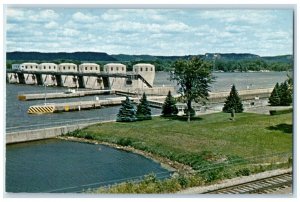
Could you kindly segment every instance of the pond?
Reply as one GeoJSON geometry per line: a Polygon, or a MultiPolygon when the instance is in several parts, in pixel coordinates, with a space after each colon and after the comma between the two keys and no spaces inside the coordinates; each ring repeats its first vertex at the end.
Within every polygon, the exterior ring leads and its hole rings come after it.
{"type": "Polygon", "coordinates": [[[90,188],[96,188],[102,186],[118,183],[130,180],[136,180],[141,179],[144,175],[152,173],[156,174],[157,178],[165,178],[170,176],[171,172],[161,167],[161,165],[143,156],[109,147],[104,145],[75,142],[54,139],[39,141],[8,145],[6,146],[6,192],[12,192],[17,193],[21,192],[32,193],[68,193],[81,192],[90,188]]]}

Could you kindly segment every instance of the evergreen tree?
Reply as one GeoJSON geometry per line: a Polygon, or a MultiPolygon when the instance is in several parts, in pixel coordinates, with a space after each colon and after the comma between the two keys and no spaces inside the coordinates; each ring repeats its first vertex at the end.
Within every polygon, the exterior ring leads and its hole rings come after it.
{"type": "Polygon", "coordinates": [[[169,116],[176,115],[178,112],[178,110],[176,106],[176,101],[173,96],[172,96],[170,91],[169,91],[164,103],[162,107],[162,115],[165,116],[169,116]]]}
{"type": "Polygon", "coordinates": [[[283,106],[289,106],[292,102],[292,95],[287,82],[286,80],[285,82],[281,83],[280,88],[280,105],[283,106]]]}
{"type": "Polygon", "coordinates": [[[223,109],[223,112],[232,113],[233,109],[235,113],[238,113],[243,112],[243,105],[237,91],[235,87],[235,85],[233,85],[231,89],[230,94],[226,99],[223,109]]]}
{"type": "Polygon", "coordinates": [[[137,119],[136,115],[136,111],[132,102],[129,98],[130,97],[126,96],[126,100],[122,102],[122,105],[117,116],[117,121],[120,122],[129,122],[136,121],[137,119]]]}
{"type": "Polygon", "coordinates": [[[140,102],[137,107],[137,112],[136,114],[138,119],[141,120],[148,120],[152,119],[151,114],[151,109],[149,104],[147,100],[146,94],[144,92],[143,95],[141,99],[140,98],[140,102]]]}
{"type": "Polygon", "coordinates": [[[269,102],[271,106],[279,106],[280,104],[280,88],[278,83],[277,82],[269,98],[269,102]]]}

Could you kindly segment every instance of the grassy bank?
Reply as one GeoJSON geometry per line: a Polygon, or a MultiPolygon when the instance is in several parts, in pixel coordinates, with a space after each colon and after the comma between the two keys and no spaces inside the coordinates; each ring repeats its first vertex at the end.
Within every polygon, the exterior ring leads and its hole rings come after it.
{"type": "Polygon", "coordinates": [[[231,177],[241,175],[245,175],[267,169],[272,169],[271,165],[287,164],[288,159],[292,154],[292,113],[284,114],[273,116],[247,113],[237,114],[234,121],[229,119],[230,115],[225,113],[217,113],[202,116],[196,118],[190,123],[177,118],[166,118],[156,117],[152,120],[132,123],[108,123],[93,125],[82,130],[73,132],[72,136],[114,143],[124,146],[130,146],[151,153],[188,165],[201,174],[202,179],[206,182],[211,182],[218,179],[231,177]],[[235,165],[230,167],[230,173],[219,175],[221,171],[228,170],[228,165],[235,165]],[[218,173],[214,173],[217,169],[218,173]]]}

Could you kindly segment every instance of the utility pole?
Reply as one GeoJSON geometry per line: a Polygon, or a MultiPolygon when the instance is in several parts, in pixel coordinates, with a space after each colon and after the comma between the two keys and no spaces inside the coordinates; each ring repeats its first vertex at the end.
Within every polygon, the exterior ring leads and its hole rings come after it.
{"type": "Polygon", "coordinates": [[[45,88],[45,98],[44,105],[48,105],[46,103],[47,91],[46,90],[47,84],[44,84],[45,88]]]}

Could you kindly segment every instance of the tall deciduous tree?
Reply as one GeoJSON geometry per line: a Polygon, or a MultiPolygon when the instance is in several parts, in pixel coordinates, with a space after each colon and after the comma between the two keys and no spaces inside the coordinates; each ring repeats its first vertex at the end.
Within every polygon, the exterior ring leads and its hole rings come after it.
{"type": "Polygon", "coordinates": [[[197,57],[193,57],[188,60],[180,60],[176,61],[173,65],[174,72],[170,75],[172,80],[176,80],[179,87],[179,93],[181,94],[184,101],[187,105],[187,109],[188,123],[190,120],[190,115],[192,111],[192,101],[197,102],[201,102],[205,103],[208,99],[209,94],[209,85],[213,82],[212,70],[211,72],[212,67],[211,63],[209,63],[197,57]]]}
{"type": "Polygon", "coordinates": [[[176,115],[178,112],[178,108],[176,106],[176,101],[173,96],[172,96],[170,91],[169,91],[164,103],[162,107],[162,116],[169,116],[176,115]]]}
{"type": "Polygon", "coordinates": [[[136,121],[137,119],[136,115],[136,111],[132,102],[129,98],[130,97],[126,96],[126,100],[122,102],[122,105],[120,109],[118,114],[117,115],[117,121],[120,122],[129,122],[136,121]]]}
{"type": "Polygon", "coordinates": [[[152,119],[151,114],[151,109],[145,93],[143,93],[142,98],[141,97],[140,102],[137,107],[137,112],[136,114],[138,119],[141,120],[148,120],[152,119]]]}
{"type": "Polygon", "coordinates": [[[223,112],[232,113],[233,111],[237,113],[243,112],[243,105],[237,91],[234,84],[232,87],[229,95],[226,99],[223,109],[223,112]]]}

